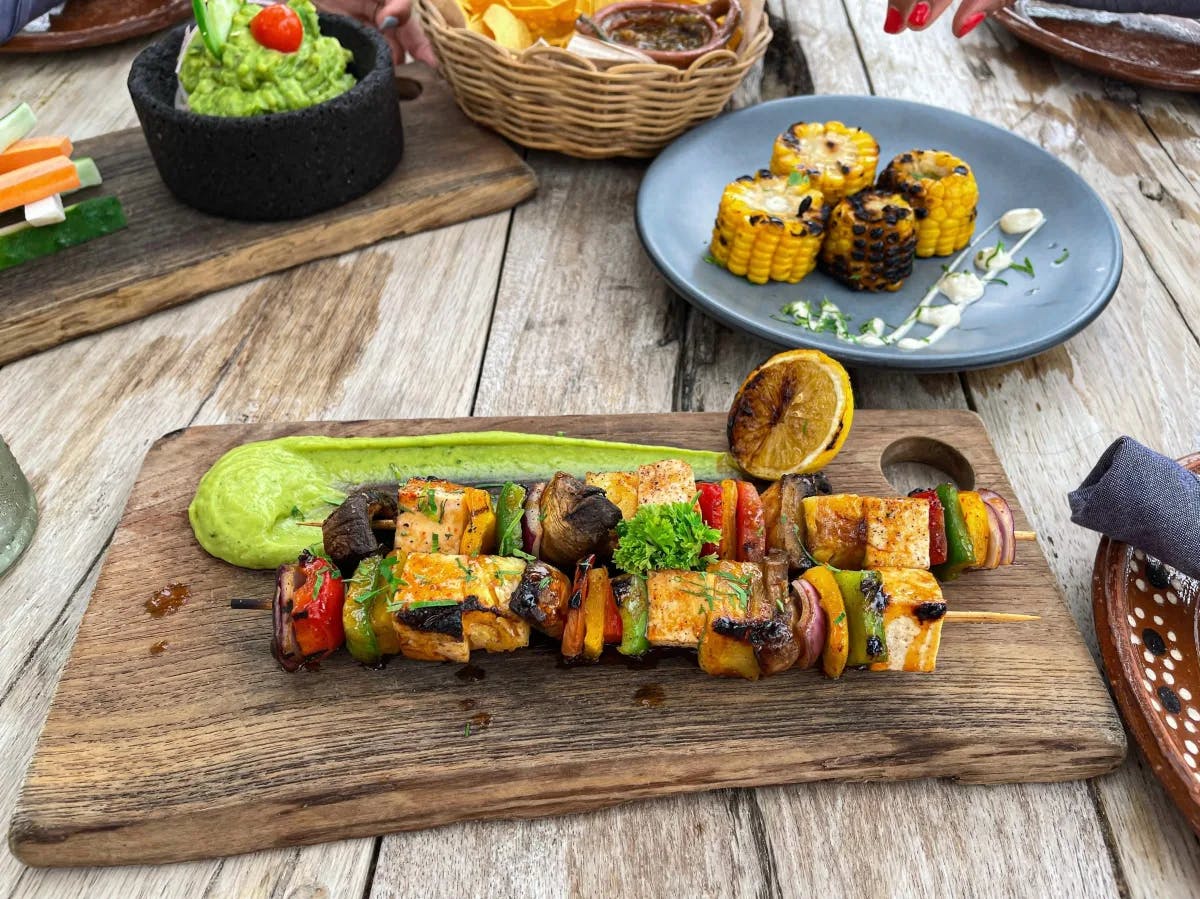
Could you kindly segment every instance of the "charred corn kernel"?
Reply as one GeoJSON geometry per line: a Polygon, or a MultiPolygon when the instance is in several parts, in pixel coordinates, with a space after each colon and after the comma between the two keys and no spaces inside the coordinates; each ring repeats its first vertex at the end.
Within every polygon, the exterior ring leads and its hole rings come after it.
{"type": "Polygon", "coordinates": [[[824,123],[795,123],[776,139],[770,166],[772,172],[785,175],[798,172],[808,176],[815,187],[822,192],[826,202],[830,204],[870,186],[874,182],[880,148],[871,134],[859,128],[851,128],[836,120],[824,123]]]}
{"type": "Polygon", "coordinates": [[[912,272],[916,235],[914,211],[899,194],[881,190],[865,190],[841,200],[831,212],[827,226],[827,234],[819,258],[821,269],[853,289],[867,291],[896,291],[912,272]]]}
{"type": "Polygon", "coordinates": [[[762,284],[770,280],[796,283],[813,270],[821,244],[827,212],[822,195],[802,176],[776,176],[762,169],[757,174],[743,176],[726,187],[721,200],[710,247],[712,257],[732,273],[746,277],[753,283],[762,284]]]}
{"type": "Polygon", "coordinates": [[[947,256],[960,251],[971,241],[975,226],[979,189],[971,169],[963,160],[945,151],[914,150],[895,157],[880,176],[879,188],[900,193],[914,209],[917,226],[916,257],[947,256]]]}

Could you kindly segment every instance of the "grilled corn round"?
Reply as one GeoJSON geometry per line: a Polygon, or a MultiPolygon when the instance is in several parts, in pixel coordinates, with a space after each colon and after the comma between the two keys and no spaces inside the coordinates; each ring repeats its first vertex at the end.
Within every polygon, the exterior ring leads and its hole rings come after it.
{"type": "Polygon", "coordinates": [[[945,151],[913,150],[893,158],[880,176],[879,188],[900,193],[914,209],[917,222],[917,242],[916,255],[921,258],[951,255],[961,250],[970,242],[975,227],[979,190],[971,169],[963,160],[945,151]]]}
{"type": "Polygon", "coordinates": [[[712,257],[731,272],[759,285],[771,280],[797,283],[813,270],[821,243],[828,211],[821,194],[802,176],[777,176],[764,169],[753,175],[746,175],[727,185],[722,196],[710,247],[712,257]]]}
{"type": "Polygon", "coordinates": [[[819,256],[821,269],[853,289],[867,291],[896,291],[912,272],[914,253],[917,240],[914,211],[900,195],[889,191],[871,189],[863,191],[842,199],[830,213],[827,228],[828,233],[819,256]]]}
{"type": "Polygon", "coordinates": [[[874,182],[879,155],[879,146],[871,134],[859,128],[851,128],[836,120],[824,123],[795,123],[776,139],[770,166],[775,174],[799,172],[808,176],[815,187],[821,191],[827,203],[836,203],[839,199],[870,186],[874,182]]]}

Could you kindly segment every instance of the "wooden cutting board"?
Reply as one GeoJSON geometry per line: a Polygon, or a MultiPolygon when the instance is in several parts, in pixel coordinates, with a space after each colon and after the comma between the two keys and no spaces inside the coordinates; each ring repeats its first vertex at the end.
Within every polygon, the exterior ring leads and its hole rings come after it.
{"type": "Polygon", "coordinates": [[[468,120],[458,109],[447,86],[421,66],[403,67],[406,84],[416,81],[421,96],[402,105],[405,151],[401,164],[386,182],[360,199],[313,217],[284,222],[246,223],[208,216],[176,201],[160,179],[139,127],[77,143],[74,156],[94,156],[106,182],[100,187],[78,196],[115,195],[122,201],[130,226],[115,234],[0,273],[0,365],[75,338],[121,324],[204,295],[316,259],[346,252],[384,239],[440,227],[514,206],[536,191],[535,174],[502,139],[468,120]]]}
{"type": "MultiPolygon", "coordinates": [[[[812,671],[793,671],[755,683],[710,678],[682,656],[639,668],[621,662],[563,669],[552,646],[493,656],[477,653],[472,667],[395,660],[383,670],[368,670],[340,653],[314,673],[285,674],[269,654],[270,615],[229,609],[230,597],[271,595],[274,575],[235,568],[203,553],[191,534],[185,511],[200,476],[223,452],[240,443],[290,434],[382,435],[499,428],[715,449],[724,449],[724,415],[702,414],[237,425],[190,428],[167,435],[150,450],[108,554],[48,717],[11,825],[10,842],[19,859],[34,865],[157,863],[421,828],[467,819],[543,816],[688,791],[830,779],[877,780],[937,776],[978,783],[1085,778],[1111,770],[1125,755],[1125,737],[1108,693],[1035,544],[1021,544],[1015,567],[969,574],[945,589],[951,608],[1031,612],[1043,619],[1024,625],[946,623],[936,674],[853,672],[833,682],[812,671]],[[188,584],[192,599],[174,615],[152,619],[143,604],[164,585],[188,584]]],[[[865,411],[856,414],[853,435],[828,473],[836,491],[889,494],[880,459],[934,460],[961,480],[1014,496],[979,418],[968,411],[865,411]]]]}

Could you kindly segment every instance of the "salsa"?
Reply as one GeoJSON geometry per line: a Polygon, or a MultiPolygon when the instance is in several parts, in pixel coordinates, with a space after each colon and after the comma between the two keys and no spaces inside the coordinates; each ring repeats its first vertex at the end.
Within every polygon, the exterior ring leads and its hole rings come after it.
{"type": "Polygon", "coordinates": [[[610,29],[610,37],[615,42],[641,50],[662,51],[685,51],[698,49],[709,43],[714,35],[708,19],[701,14],[668,9],[661,10],[647,9],[631,9],[622,14],[620,24],[610,29]]]}

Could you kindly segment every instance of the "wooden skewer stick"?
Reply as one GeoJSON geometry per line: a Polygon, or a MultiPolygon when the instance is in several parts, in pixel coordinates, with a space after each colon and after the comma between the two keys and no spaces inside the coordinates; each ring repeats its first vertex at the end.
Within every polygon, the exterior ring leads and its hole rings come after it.
{"type": "Polygon", "coordinates": [[[1014,538],[1019,541],[1035,541],[1037,537],[1036,531],[1028,531],[1018,530],[1014,532],[1014,538]]]}
{"type": "Polygon", "coordinates": [[[232,609],[247,610],[270,611],[272,608],[272,600],[268,598],[231,598],[230,605],[232,609]]]}
{"type": "Polygon", "coordinates": [[[1040,620],[1041,616],[1018,613],[1007,613],[991,611],[967,611],[947,611],[944,617],[946,621],[973,622],[979,623],[984,622],[998,623],[1007,622],[1022,622],[1040,620]]]}

